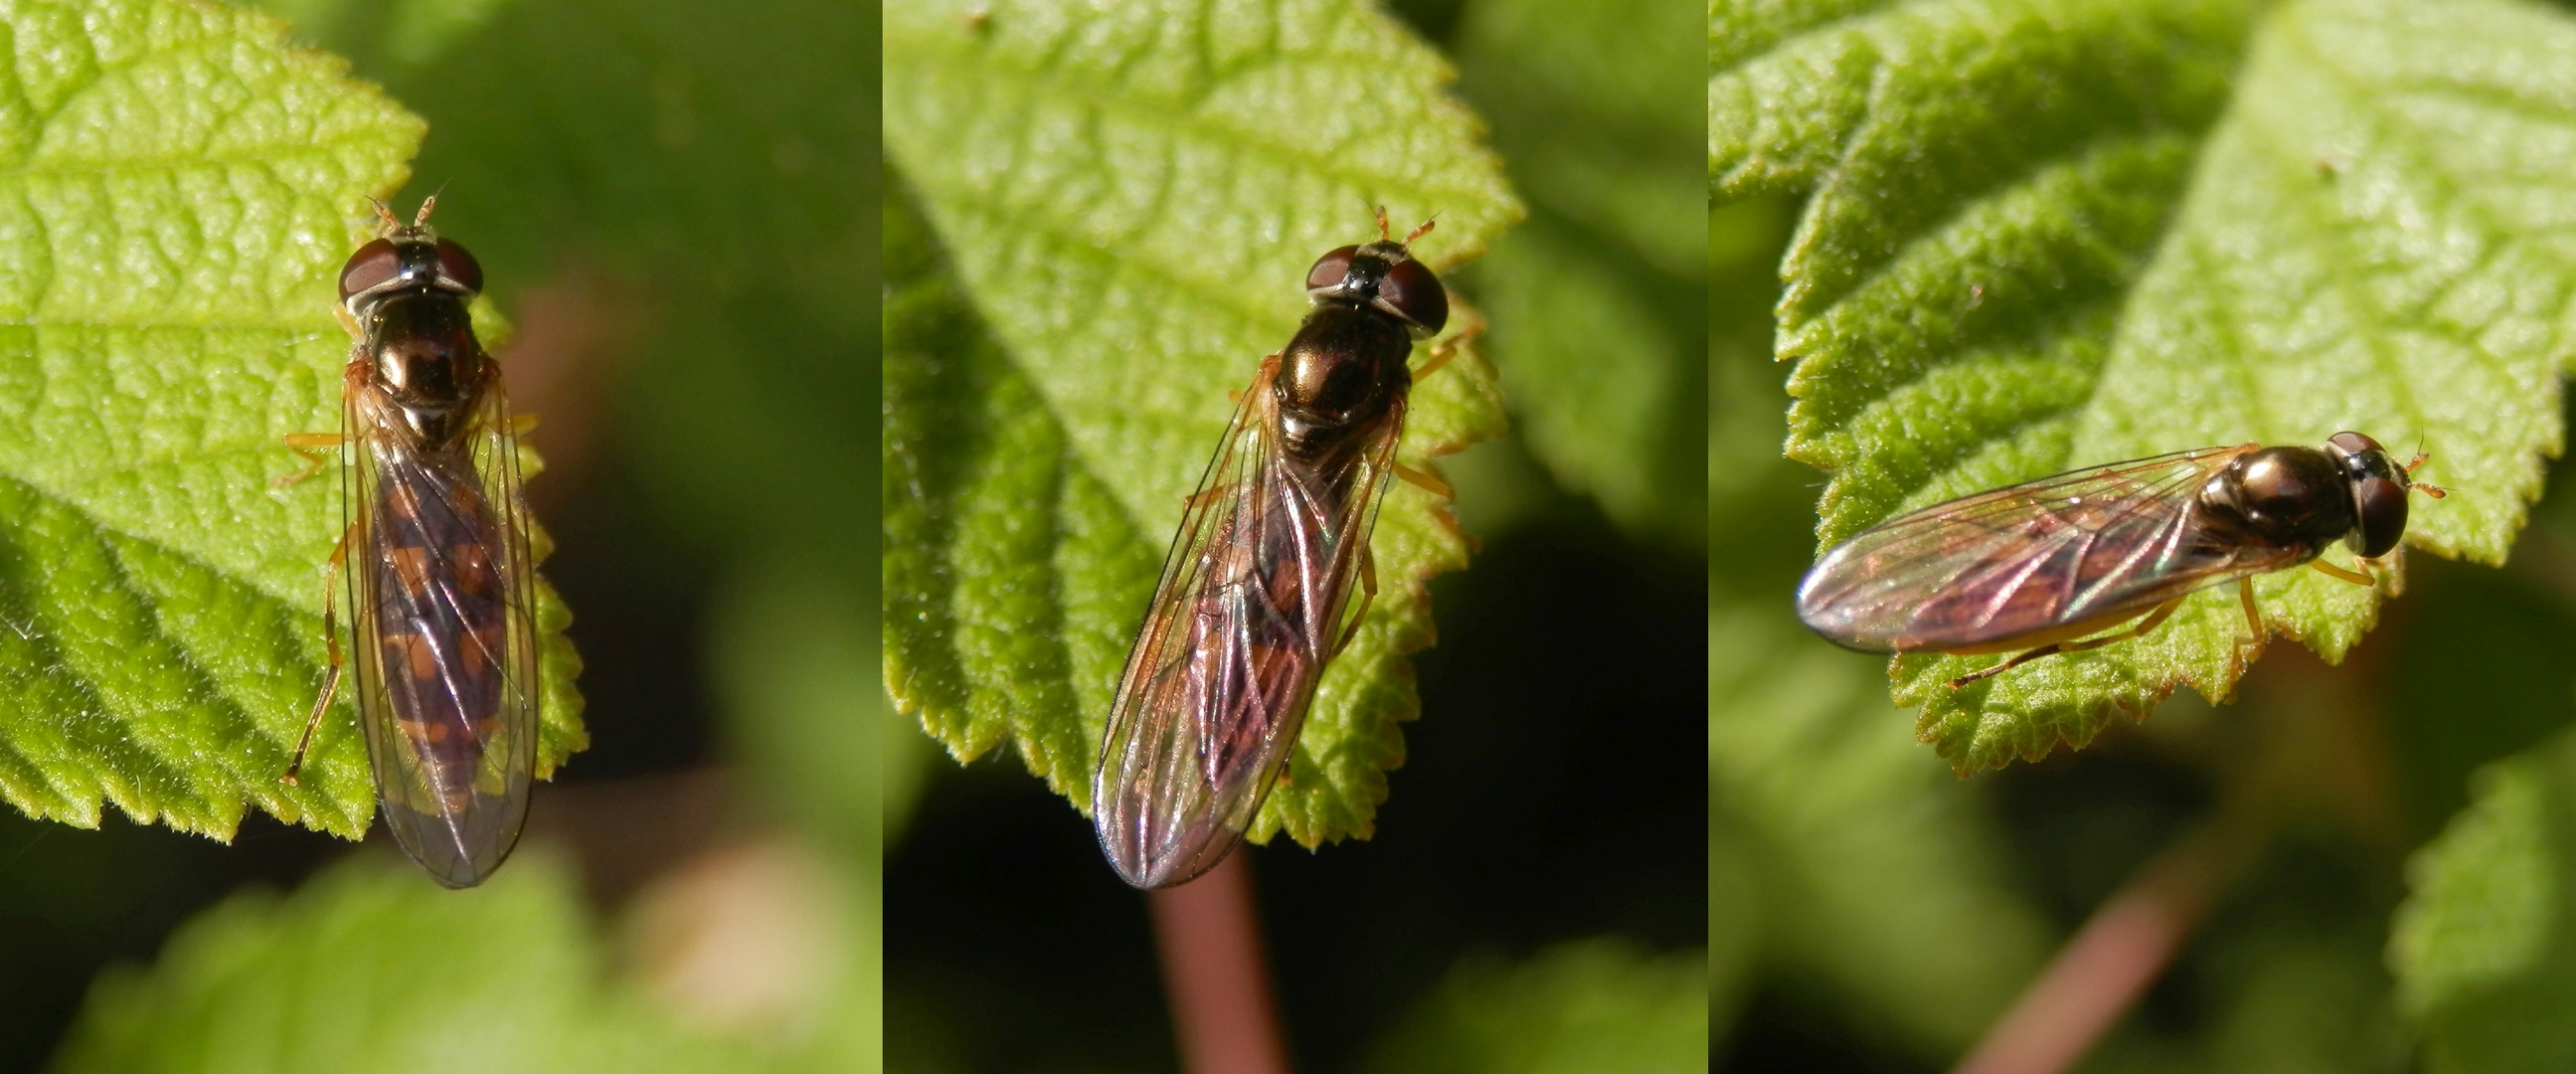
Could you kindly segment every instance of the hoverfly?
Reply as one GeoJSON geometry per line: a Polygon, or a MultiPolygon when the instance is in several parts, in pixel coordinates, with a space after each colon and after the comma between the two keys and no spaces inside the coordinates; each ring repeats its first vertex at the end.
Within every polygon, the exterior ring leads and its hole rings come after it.
{"type": "Polygon", "coordinates": [[[467,306],[483,284],[480,266],[464,248],[427,227],[433,196],[406,227],[379,202],[380,234],[348,258],[339,275],[341,312],[358,340],[344,372],[341,432],[289,435],[285,442],[312,464],[280,485],[311,477],[326,464],[325,448],[341,450],[344,532],[324,568],[327,674],[284,780],[292,784],[342,676],[344,660],[335,621],[335,574],[346,578],[354,685],[384,822],[403,849],[445,887],[470,887],[489,877],[515,846],[526,814],[538,723],[538,651],[534,634],[533,561],[516,441],[525,428],[509,414],[500,370],[473,333],[467,306]]]}
{"type": "Polygon", "coordinates": [[[2371,575],[2317,558],[2339,539],[2363,562],[2394,551],[2406,527],[2409,490],[2441,498],[2445,490],[2410,479],[2424,455],[2401,467],[2368,435],[2337,432],[2322,449],[2253,445],[2196,449],[2078,470],[1940,503],[1877,525],[1833,549],[1807,574],[1798,591],[1798,614],[1811,629],[1835,643],[1863,651],[2018,655],[1948,682],[1953,690],[2047,655],[2091,649],[2141,636],[2159,626],[2193,592],[2234,579],[2248,624],[2258,640],[2265,632],[2252,595],[2250,576],[2305,564],[2350,583],[2374,585],[2371,575]]]}
{"type": "Polygon", "coordinates": [[[1212,867],[1238,844],[1285,767],[1325,666],[1352,639],[1377,589],[1368,537],[1390,475],[1448,497],[1448,487],[1395,461],[1411,384],[1448,361],[1455,347],[1437,347],[1419,371],[1406,368],[1413,343],[1436,335],[1448,321],[1449,302],[1441,281],[1408,250],[1433,224],[1392,242],[1381,207],[1378,242],[1333,249],[1313,264],[1305,284],[1313,306],[1285,348],[1262,361],[1184,514],[1115,694],[1092,787],[1097,837],[1110,863],[1128,884],[1149,889],[1183,883],[1212,867]],[[1358,608],[1344,615],[1355,579],[1363,592],[1358,608]]]}

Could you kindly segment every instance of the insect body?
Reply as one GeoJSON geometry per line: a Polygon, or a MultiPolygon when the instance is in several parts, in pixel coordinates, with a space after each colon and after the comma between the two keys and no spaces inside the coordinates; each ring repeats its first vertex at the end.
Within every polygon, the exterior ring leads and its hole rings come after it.
{"type": "Polygon", "coordinates": [[[2339,539],[2364,560],[2394,551],[2405,529],[2410,488],[2440,498],[2444,490],[2409,478],[2422,456],[2401,468],[2377,442],[2358,432],[2339,432],[2323,448],[2240,446],[2203,448],[2074,471],[1937,504],[1881,524],[1832,549],[1807,575],[1798,592],[1799,616],[1810,628],[1838,644],[1865,651],[1979,653],[2024,652],[1948,683],[1954,689],[2042,656],[2092,648],[2143,635],[2162,623],[2191,592],[2235,579],[2249,625],[2259,639],[2263,630],[2247,579],[2256,574],[2306,564],[2345,580],[2369,586],[2371,577],[2317,558],[2339,539]]]}
{"type": "Polygon", "coordinates": [[[1379,242],[1331,250],[1311,267],[1306,287],[1314,305],[1286,347],[1262,362],[1185,513],[1114,698],[1092,789],[1101,848],[1123,879],[1141,889],[1179,884],[1209,869],[1235,847],[1283,770],[1326,663],[1348,642],[1376,589],[1367,541],[1389,476],[1401,476],[1445,496],[1446,487],[1395,462],[1411,383],[1447,359],[1441,350],[1416,373],[1405,365],[1415,340],[1436,334],[1448,320],[1448,296],[1431,269],[1410,256],[1409,244],[1431,228],[1427,223],[1400,242],[1390,241],[1381,209],[1379,242]],[[1360,608],[1344,615],[1355,578],[1364,590],[1360,608]]]}
{"type": "Polygon", "coordinates": [[[344,662],[333,622],[331,572],[343,574],[351,610],[350,643],[356,699],[367,739],[383,820],[405,851],[447,887],[472,887],[494,871],[515,845],[526,813],[538,717],[537,651],[533,628],[533,566],[513,428],[498,364],[480,348],[466,306],[482,284],[480,266],[460,245],[435,236],[425,224],[434,200],[406,227],[387,214],[383,235],[361,247],[341,269],[340,297],[360,339],[344,374],[342,432],[288,437],[292,446],[321,466],[317,448],[337,445],[342,451],[344,535],[326,570],[325,623],[331,666],[286,778],[291,783],[340,679],[344,662]]]}

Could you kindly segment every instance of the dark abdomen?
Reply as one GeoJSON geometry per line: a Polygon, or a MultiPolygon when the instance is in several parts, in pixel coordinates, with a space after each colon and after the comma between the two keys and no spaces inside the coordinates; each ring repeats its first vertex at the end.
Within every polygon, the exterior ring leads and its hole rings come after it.
{"type": "Polygon", "coordinates": [[[378,487],[373,520],[382,554],[370,567],[378,612],[377,632],[386,689],[398,730],[409,740],[414,755],[446,772],[436,783],[446,788],[464,789],[487,741],[498,731],[503,675],[500,663],[506,628],[505,593],[493,551],[498,545],[498,523],[483,500],[471,460],[460,451],[423,455],[415,466],[388,467],[378,487]]]}

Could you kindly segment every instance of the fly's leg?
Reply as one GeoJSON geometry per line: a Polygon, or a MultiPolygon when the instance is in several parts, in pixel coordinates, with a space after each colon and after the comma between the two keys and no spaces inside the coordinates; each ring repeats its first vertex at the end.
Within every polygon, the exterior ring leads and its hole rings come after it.
{"type": "Polygon", "coordinates": [[[338,449],[345,440],[344,433],[291,433],[283,437],[285,446],[306,460],[307,464],[301,471],[271,480],[273,487],[284,488],[297,484],[318,474],[331,460],[321,449],[338,449]]]}
{"type": "Polygon", "coordinates": [[[1341,636],[1326,657],[1327,661],[1339,655],[1354,639],[1377,592],[1373,554],[1365,547],[1361,550],[1359,564],[1362,599],[1356,611],[1351,615],[1341,636]]]}
{"type": "Polygon", "coordinates": [[[2321,572],[2344,581],[2368,587],[2376,585],[2375,581],[2369,575],[2353,570],[2336,566],[2320,559],[2310,561],[2310,566],[2321,572]]]}
{"type": "Polygon", "coordinates": [[[1430,349],[1430,359],[1411,373],[1411,381],[1418,383],[1451,361],[1465,344],[1484,334],[1485,321],[1471,311],[1463,311],[1462,327],[1458,334],[1446,340],[1435,342],[1430,349]]]}
{"type": "Polygon", "coordinates": [[[290,786],[298,784],[300,769],[317,728],[333,697],[343,672],[344,660],[339,646],[336,625],[336,576],[343,567],[353,526],[344,532],[322,570],[325,598],[324,630],[328,657],[328,666],[323,686],[300,736],[289,765],[280,782],[290,786]]]}
{"type": "Polygon", "coordinates": [[[2249,578],[2241,577],[2237,581],[2241,605],[2246,617],[2253,640],[2259,642],[2263,639],[2265,632],[2252,592],[2249,578]]]}
{"type": "Polygon", "coordinates": [[[1454,500],[1454,491],[1444,481],[1425,472],[1414,469],[1399,462],[1393,462],[1394,473],[1398,478],[1425,490],[1445,501],[1454,500]]]}
{"type": "Polygon", "coordinates": [[[1457,341],[1453,340],[1432,346],[1430,360],[1412,372],[1411,378],[1416,384],[1449,362],[1458,353],[1458,348],[1453,344],[1457,341]]]}
{"type": "Polygon", "coordinates": [[[2156,628],[2178,608],[2183,598],[2179,597],[2161,604],[2133,627],[2110,635],[2079,641],[2055,643],[2023,652],[2003,662],[1949,681],[1948,687],[1955,690],[1977,681],[1992,677],[2012,668],[2044,656],[2093,649],[2142,636],[2156,628]]]}

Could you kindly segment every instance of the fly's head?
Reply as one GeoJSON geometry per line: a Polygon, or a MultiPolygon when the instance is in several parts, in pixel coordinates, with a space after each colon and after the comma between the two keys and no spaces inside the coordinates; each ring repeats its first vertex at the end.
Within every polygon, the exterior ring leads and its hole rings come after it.
{"type": "Polygon", "coordinates": [[[2394,549],[2404,534],[2409,512],[2408,489],[2422,488],[2439,495],[2432,487],[2415,485],[2401,466],[2372,438],[2357,432],[2345,431],[2333,435],[2325,450],[2341,468],[2353,502],[2358,524],[2345,537],[2345,543],[2356,555],[2376,559],[2394,549]]]}
{"type": "Polygon", "coordinates": [[[483,283],[480,265],[461,245],[434,235],[425,222],[436,200],[432,197],[408,225],[397,220],[380,203],[376,206],[384,222],[378,237],[361,246],[344,265],[339,282],[341,300],[358,325],[367,376],[399,410],[416,443],[447,444],[468,426],[466,417],[493,371],[473,332],[468,305],[483,283]]]}
{"type": "Polygon", "coordinates": [[[470,301],[480,290],[484,280],[478,261],[459,244],[439,237],[425,223],[437,199],[426,199],[411,224],[402,224],[382,203],[375,203],[383,222],[378,237],[361,246],[344,264],[339,279],[340,300],[362,324],[385,298],[398,293],[431,290],[455,295],[460,301],[470,301]]]}
{"type": "Polygon", "coordinates": [[[1365,245],[1340,247],[1325,254],[1309,269],[1307,292],[1316,302],[1337,301],[1370,307],[1394,317],[1419,339],[1438,334],[1447,321],[1448,303],[1444,286],[1427,266],[1411,257],[1408,244],[1432,228],[1428,221],[1400,242],[1387,238],[1384,209],[1378,211],[1382,239],[1365,245]]]}

